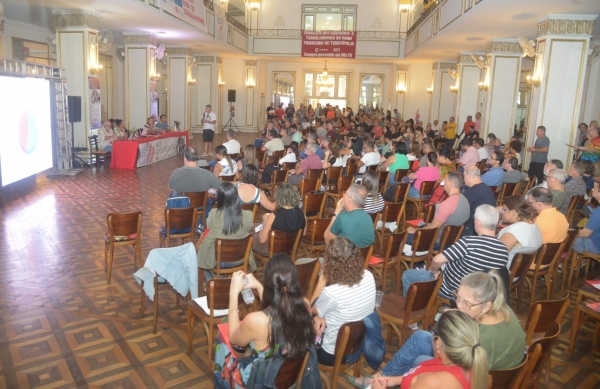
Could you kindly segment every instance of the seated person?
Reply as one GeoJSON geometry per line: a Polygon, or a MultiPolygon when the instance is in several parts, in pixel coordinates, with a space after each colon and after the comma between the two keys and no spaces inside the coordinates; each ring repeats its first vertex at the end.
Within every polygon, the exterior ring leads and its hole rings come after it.
{"type": "Polygon", "coordinates": [[[255,153],[256,150],[254,146],[249,144],[245,146],[243,158],[237,161],[237,165],[238,175],[244,170],[247,165],[252,164],[258,168],[260,166],[259,162],[256,158],[255,153]]]}
{"type": "Polygon", "coordinates": [[[388,180],[388,184],[392,185],[395,184],[395,177],[396,171],[400,169],[405,170],[410,169],[410,166],[407,155],[408,154],[408,150],[404,142],[398,142],[394,150],[394,154],[387,157],[381,168],[384,169],[388,169],[389,173],[388,180]]]}
{"type": "Polygon", "coordinates": [[[550,190],[543,188],[534,188],[527,193],[526,198],[533,208],[537,211],[538,215],[535,221],[542,234],[542,243],[563,243],[567,236],[569,226],[566,217],[555,208],[552,204],[553,199],[550,190]]]}
{"type": "Polygon", "coordinates": [[[215,147],[215,157],[217,161],[214,171],[214,175],[217,177],[228,176],[235,176],[237,172],[237,163],[231,159],[227,152],[227,149],[222,145],[215,147]]]}
{"type": "Polygon", "coordinates": [[[555,169],[548,172],[546,183],[548,188],[552,194],[553,199],[552,204],[556,209],[560,209],[565,201],[566,195],[565,191],[564,184],[567,178],[567,173],[562,169],[555,169]]]}
{"type": "Polygon", "coordinates": [[[306,225],[306,219],[303,211],[299,208],[300,202],[300,196],[297,188],[289,183],[282,183],[274,193],[274,197],[276,208],[274,212],[263,215],[263,227],[261,231],[253,235],[253,251],[267,257],[269,256],[269,239],[271,230],[278,230],[289,233],[304,229],[306,225]]]}
{"type": "Polygon", "coordinates": [[[499,219],[499,211],[493,206],[486,204],[478,206],[474,215],[475,230],[478,235],[464,237],[435,256],[432,261],[429,271],[410,269],[405,271],[402,276],[403,293],[405,297],[409,287],[413,282],[428,281],[437,278],[441,273],[441,267],[445,264],[442,285],[438,295],[453,300],[453,293],[459,286],[461,279],[468,274],[477,271],[486,271],[492,269],[497,269],[502,272],[505,277],[508,273],[506,266],[508,259],[508,250],[505,244],[496,238],[496,230],[499,219]]]}
{"type": "MultiPolygon", "coordinates": [[[[449,172],[445,180],[443,189],[448,194],[448,198],[436,206],[434,218],[431,223],[418,229],[428,229],[439,228],[434,249],[438,251],[443,228],[448,225],[455,226],[461,226],[469,219],[470,207],[468,200],[461,193],[461,189],[464,183],[462,174],[457,172],[449,172]]],[[[418,230],[414,227],[408,227],[407,231],[409,234],[406,241],[406,245],[412,245],[414,233],[418,230]]]]}
{"type": "Polygon", "coordinates": [[[141,136],[142,135],[147,135],[154,132],[155,128],[154,130],[155,121],[154,117],[149,117],[147,120],[147,121],[143,128],[141,136]]]}
{"type": "Polygon", "coordinates": [[[371,171],[366,171],[363,175],[360,185],[365,187],[367,191],[367,195],[364,206],[364,211],[369,214],[380,212],[383,210],[385,204],[382,196],[379,192],[379,182],[378,173],[371,171]]]}
{"type": "Polygon", "coordinates": [[[514,138],[513,136],[513,140],[509,143],[507,147],[509,147],[505,151],[505,159],[511,158],[513,157],[517,159],[518,163],[519,166],[522,162],[521,157],[522,148],[522,144],[519,140],[514,138]]]}
{"type": "Polygon", "coordinates": [[[101,150],[112,152],[112,148],[113,142],[116,137],[114,133],[111,128],[111,124],[110,121],[105,121],[103,126],[98,130],[98,148],[101,150]]]}
{"type": "Polygon", "coordinates": [[[357,184],[352,184],[337,204],[330,223],[324,234],[324,239],[327,244],[337,236],[344,237],[349,239],[360,248],[367,247],[375,242],[374,228],[365,228],[365,226],[373,226],[373,219],[365,212],[364,207],[367,196],[367,191],[365,187],[357,184]]]}
{"type": "Polygon", "coordinates": [[[363,269],[364,259],[356,245],[347,238],[335,237],[328,245],[324,255],[324,262],[322,268],[322,272],[312,297],[312,312],[314,316],[314,329],[318,336],[322,336],[322,345],[317,354],[319,363],[329,366],[333,366],[335,359],[334,352],[339,328],[345,323],[363,320],[367,316],[375,310],[375,293],[376,289],[374,277],[368,270],[363,269]]]}
{"type": "MultiPolygon", "coordinates": [[[[317,146],[319,146],[317,142],[317,136],[316,132],[312,131],[308,133],[307,137],[307,141],[306,145],[310,144],[314,144],[317,146]]],[[[318,156],[321,161],[324,157],[324,153],[321,147],[317,147],[315,152],[318,156]]],[[[306,147],[304,147],[301,152],[299,157],[303,159],[307,157],[306,151],[306,147]]]]}
{"type": "Polygon", "coordinates": [[[315,143],[308,143],[304,150],[306,155],[307,156],[298,163],[296,168],[289,171],[288,182],[293,185],[299,185],[301,180],[305,177],[305,172],[311,169],[322,169],[322,163],[320,157],[316,153],[317,149],[321,148],[315,143]]]}
{"type": "Polygon", "coordinates": [[[529,203],[521,196],[511,196],[504,198],[503,203],[499,208],[501,214],[502,222],[509,225],[501,230],[498,234],[498,239],[506,245],[509,251],[509,255],[506,269],[510,269],[514,256],[520,253],[532,253],[538,250],[542,244],[542,237],[541,232],[535,223],[537,213],[529,203]]]}
{"type": "Polygon", "coordinates": [[[437,158],[437,163],[439,167],[440,171],[440,180],[444,180],[448,173],[451,172],[456,171],[456,165],[452,159],[450,154],[450,150],[445,147],[441,147],[436,150],[437,158]]]}
{"type": "MultiPolygon", "coordinates": [[[[580,253],[584,252],[588,252],[596,254],[600,254],[600,207],[596,207],[590,216],[584,228],[579,231],[578,237],[573,247],[573,250],[580,253]]],[[[600,201],[600,184],[596,182],[592,191],[592,197],[598,201],[600,201]]]]}
{"type": "Polygon", "coordinates": [[[527,174],[517,170],[518,166],[518,161],[516,157],[512,157],[505,160],[503,166],[505,170],[503,177],[503,183],[519,183],[520,181],[524,181],[528,180],[527,174]]]}
{"type": "MultiPolygon", "coordinates": [[[[235,272],[232,277],[230,289],[228,324],[229,337],[232,344],[240,346],[249,346],[253,352],[251,357],[238,357],[218,338],[215,350],[215,381],[220,382],[218,387],[245,388],[255,360],[268,358],[277,355],[282,355],[289,358],[302,358],[314,342],[315,334],[312,324],[312,318],[302,297],[296,266],[286,254],[276,254],[269,260],[264,269],[263,284],[257,281],[252,273],[245,274],[241,271],[235,272]],[[239,295],[243,288],[255,289],[260,299],[260,310],[248,314],[241,322],[239,318],[239,295]],[[248,283],[244,286],[244,278],[248,283]]],[[[318,370],[311,375],[310,380],[320,380],[318,370]]],[[[307,378],[305,373],[303,381],[307,378]]]]}
{"type": "Polygon", "coordinates": [[[375,150],[375,146],[373,142],[369,141],[364,143],[363,149],[365,154],[361,157],[357,155],[351,157],[357,161],[358,174],[363,174],[369,166],[379,165],[381,162],[382,156],[375,150]]]}
{"type": "Polygon", "coordinates": [[[421,183],[425,181],[438,181],[440,178],[440,169],[436,166],[437,158],[437,153],[432,152],[427,155],[427,166],[420,168],[414,173],[409,174],[409,178],[415,182],[410,186],[408,193],[408,197],[415,198],[420,198],[420,191],[421,183]]]}
{"type": "Polygon", "coordinates": [[[238,192],[240,204],[261,204],[267,211],[271,211],[275,210],[275,204],[269,200],[263,190],[258,188],[258,168],[252,164],[248,164],[241,175],[241,181],[235,184],[238,192]]]}
{"type": "Polygon", "coordinates": [[[287,147],[286,153],[279,161],[279,165],[283,165],[283,163],[290,162],[296,163],[296,162],[300,161],[299,143],[295,141],[291,141],[288,148],[287,147]]]}
{"type": "Polygon", "coordinates": [[[268,156],[272,155],[274,151],[284,151],[284,145],[282,141],[278,136],[277,130],[273,129],[267,133],[268,140],[266,144],[260,148],[264,151],[266,151],[268,156]]]}
{"type": "Polygon", "coordinates": [[[481,177],[482,182],[487,185],[491,187],[493,186],[497,187],[501,186],[503,181],[504,171],[502,167],[504,160],[504,155],[500,152],[493,152],[488,159],[488,164],[492,167],[484,173],[481,177]]]}
{"type": "Polygon", "coordinates": [[[169,126],[166,115],[162,114],[159,118],[160,122],[156,124],[155,127],[157,129],[168,131],[169,130],[169,126]]]}
{"type": "Polygon", "coordinates": [[[473,143],[473,147],[477,149],[478,153],[479,153],[480,161],[482,160],[487,162],[489,155],[487,149],[485,148],[485,144],[483,139],[481,138],[477,138],[473,143]]]}
{"type": "MultiPolygon", "coordinates": [[[[513,368],[522,363],[525,344],[525,334],[515,314],[506,302],[503,281],[497,272],[493,270],[487,273],[479,272],[471,273],[463,278],[458,289],[455,293],[457,310],[466,314],[478,323],[480,335],[480,345],[486,352],[490,370],[501,370],[513,368]]],[[[435,355],[432,343],[433,334],[425,330],[419,330],[414,333],[398,351],[393,358],[380,372],[375,374],[373,378],[400,376],[424,361],[432,359],[435,355]]],[[[367,377],[356,378],[351,377],[349,381],[357,386],[364,386],[370,383],[371,378],[367,377]]]]}
{"type": "Polygon", "coordinates": [[[379,376],[371,381],[371,389],[383,389],[400,384],[402,389],[417,388],[478,389],[484,389],[487,385],[489,367],[486,352],[480,345],[480,332],[474,320],[465,313],[455,310],[451,310],[443,313],[433,328],[432,344],[436,351],[435,358],[421,363],[405,375],[401,376],[383,377],[379,376]]]}
{"type": "Polygon", "coordinates": [[[560,208],[560,212],[566,215],[572,198],[575,196],[583,196],[585,197],[587,193],[586,188],[586,184],[582,176],[585,171],[586,171],[586,167],[582,161],[578,161],[570,165],[568,173],[571,179],[565,182],[564,186],[564,190],[566,195],[562,207],[560,208]]]}

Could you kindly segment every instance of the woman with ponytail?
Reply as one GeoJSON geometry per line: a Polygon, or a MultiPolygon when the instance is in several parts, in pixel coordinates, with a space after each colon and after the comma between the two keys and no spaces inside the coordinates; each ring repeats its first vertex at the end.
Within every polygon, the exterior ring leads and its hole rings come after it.
{"type": "Polygon", "coordinates": [[[378,376],[372,383],[372,389],[378,389],[399,385],[401,389],[431,388],[436,387],[448,389],[485,389],[487,385],[488,365],[486,352],[480,345],[480,332],[476,323],[468,314],[455,310],[449,310],[441,315],[440,319],[431,330],[432,336],[431,340],[435,355],[434,359],[425,361],[403,376],[395,377],[378,376]]]}
{"type": "Polygon", "coordinates": [[[249,346],[250,357],[238,358],[222,343],[218,341],[215,352],[215,380],[225,383],[232,389],[240,389],[245,388],[254,361],[258,358],[266,358],[276,355],[282,355],[288,358],[302,358],[315,339],[315,334],[309,309],[302,296],[296,267],[287,254],[276,254],[268,261],[264,271],[263,284],[256,280],[252,273],[245,274],[241,271],[235,272],[232,277],[230,289],[228,322],[230,342],[239,346],[249,346]],[[261,301],[260,310],[249,314],[240,322],[238,310],[238,297],[243,288],[255,289],[261,301]]]}
{"type": "Polygon", "coordinates": [[[225,176],[232,176],[236,174],[238,169],[237,163],[231,160],[230,156],[228,155],[226,147],[222,145],[215,147],[215,156],[217,160],[214,170],[214,174],[216,177],[225,176]]]}
{"type": "MultiPolygon", "coordinates": [[[[487,354],[490,370],[501,370],[513,368],[523,362],[525,346],[525,334],[515,314],[506,302],[504,285],[502,279],[496,270],[492,270],[486,273],[482,272],[470,273],[463,278],[459,287],[453,294],[457,305],[457,310],[467,314],[478,324],[480,340],[478,342],[487,354]]],[[[382,370],[372,378],[401,376],[417,365],[436,356],[432,341],[432,332],[419,330],[415,332],[382,370]]],[[[371,377],[349,378],[355,386],[363,388],[371,382],[371,377]]]]}

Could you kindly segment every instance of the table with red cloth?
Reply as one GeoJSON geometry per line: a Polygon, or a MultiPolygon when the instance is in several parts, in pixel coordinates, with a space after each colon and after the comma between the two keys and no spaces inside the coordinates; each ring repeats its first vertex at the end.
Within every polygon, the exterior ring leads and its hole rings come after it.
{"type": "Polygon", "coordinates": [[[135,140],[114,140],[111,156],[111,168],[135,170],[138,167],[144,166],[181,154],[189,143],[188,134],[187,130],[179,132],[171,132],[155,136],[139,137],[135,140]]]}

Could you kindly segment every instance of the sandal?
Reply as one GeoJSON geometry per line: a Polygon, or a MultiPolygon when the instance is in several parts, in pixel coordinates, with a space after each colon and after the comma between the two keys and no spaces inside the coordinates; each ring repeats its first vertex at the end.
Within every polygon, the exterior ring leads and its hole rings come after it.
{"type": "Polygon", "coordinates": [[[367,375],[363,376],[365,377],[352,377],[354,376],[345,377],[347,381],[356,387],[360,388],[361,389],[365,389],[370,383],[366,385],[365,384],[365,379],[367,379],[371,380],[373,376],[367,375]]]}

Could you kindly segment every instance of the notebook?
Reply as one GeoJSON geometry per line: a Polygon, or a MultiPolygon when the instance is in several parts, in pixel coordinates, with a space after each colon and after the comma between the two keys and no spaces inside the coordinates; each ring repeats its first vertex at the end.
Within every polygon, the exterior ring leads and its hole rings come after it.
{"type": "MultiPolygon", "coordinates": [[[[210,315],[210,310],[207,303],[207,296],[203,296],[195,299],[194,300],[204,311],[207,315],[210,315]]],[[[214,315],[215,317],[224,316],[228,314],[228,309],[221,309],[219,310],[214,310],[214,315]]]]}

